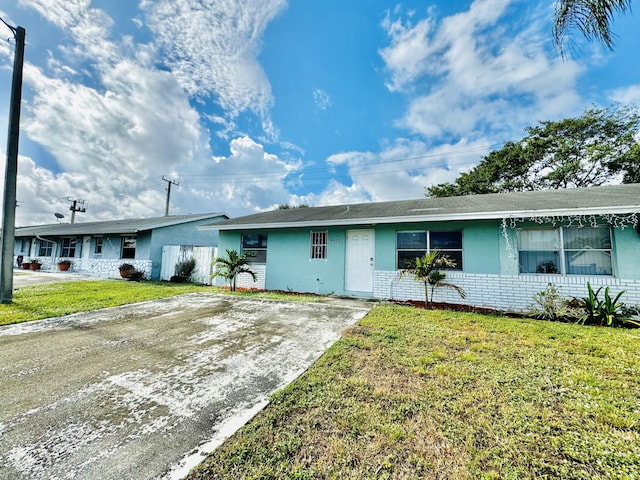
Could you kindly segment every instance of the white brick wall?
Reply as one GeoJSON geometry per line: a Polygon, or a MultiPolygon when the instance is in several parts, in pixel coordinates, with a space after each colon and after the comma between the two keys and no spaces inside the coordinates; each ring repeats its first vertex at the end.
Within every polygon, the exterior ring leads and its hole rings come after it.
{"type": "MultiPolygon", "coordinates": [[[[470,274],[458,272],[447,272],[447,280],[465,290],[466,298],[462,299],[454,289],[436,288],[433,301],[462,304],[508,311],[526,311],[533,303],[533,295],[546,289],[548,283],[553,283],[564,297],[583,297],[587,295],[587,282],[590,282],[595,291],[599,286],[610,287],[611,296],[615,295],[622,290],[626,291],[620,299],[627,305],[640,305],[640,281],[596,276],[522,275],[504,275],[470,274]]],[[[424,301],[424,285],[414,280],[408,275],[401,278],[398,271],[375,271],[374,276],[374,297],[382,299],[403,300],[417,300],[424,301]]]]}
{"type": "Polygon", "coordinates": [[[238,276],[236,286],[240,288],[257,289],[265,289],[266,281],[266,265],[251,265],[250,267],[252,271],[256,274],[257,280],[254,282],[252,278],[249,274],[241,274],[238,276]]]}

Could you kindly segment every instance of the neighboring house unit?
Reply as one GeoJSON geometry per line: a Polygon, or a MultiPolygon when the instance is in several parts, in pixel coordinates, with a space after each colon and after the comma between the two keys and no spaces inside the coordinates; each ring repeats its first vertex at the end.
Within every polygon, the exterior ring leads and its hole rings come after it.
{"type": "Polygon", "coordinates": [[[79,223],[69,224],[65,223],[16,228],[15,235],[14,260],[35,258],[41,261],[43,270],[55,270],[58,261],[62,259],[72,260],[72,270],[82,271],[102,277],[119,277],[118,266],[123,263],[129,263],[145,273],[145,278],[159,280],[163,246],[171,245],[217,246],[218,237],[217,232],[202,232],[196,228],[202,225],[213,225],[228,218],[225,214],[219,213],[167,216],[162,217],[79,223]]]}
{"type": "Polygon", "coordinates": [[[440,250],[456,261],[457,266],[447,272],[447,280],[463,288],[468,295],[463,301],[454,290],[436,289],[435,301],[457,303],[508,310],[522,311],[532,304],[532,296],[553,282],[564,296],[585,296],[587,281],[594,286],[610,286],[613,293],[625,289],[623,300],[628,304],[640,304],[640,236],[638,229],[640,206],[640,183],[616,186],[480,195],[322,207],[276,210],[228,220],[214,227],[220,231],[219,256],[227,249],[250,252],[254,255],[252,267],[260,279],[255,284],[246,274],[240,278],[239,286],[324,294],[330,293],[382,299],[424,300],[424,287],[409,276],[399,275],[406,261],[434,249],[440,250]]]}

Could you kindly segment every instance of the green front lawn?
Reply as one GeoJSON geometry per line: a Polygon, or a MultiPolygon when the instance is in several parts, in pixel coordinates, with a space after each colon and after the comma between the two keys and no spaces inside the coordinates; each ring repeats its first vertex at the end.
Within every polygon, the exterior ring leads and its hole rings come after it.
{"type": "Polygon", "coordinates": [[[640,479],[640,331],[615,329],[445,311],[430,311],[390,305],[378,306],[340,340],[298,380],[273,396],[269,406],[208,458],[206,462],[191,473],[189,480],[202,479],[495,479],[559,478],[568,479],[640,479]]]}
{"type": "Polygon", "coordinates": [[[249,297],[268,298],[295,301],[320,301],[321,297],[310,295],[291,295],[286,293],[262,291],[245,291],[231,292],[226,288],[187,284],[156,282],[133,282],[122,280],[97,280],[93,281],[66,282],[23,287],[14,292],[12,304],[0,304],[0,326],[17,323],[67,315],[75,313],[163,298],[187,293],[204,291],[249,297]]]}
{"type": "Polygon", "coordinates": [[[201,291],[208,288],[189,284],[181,284],[146,282],[130,282],[122,280],[98,280],[90,281],[66,282],[19,288],[13,295],[13,304],[0,304],[0,325],[4,325],[66,315],[74,313],[167,297],[197,291],[201,291]]]}

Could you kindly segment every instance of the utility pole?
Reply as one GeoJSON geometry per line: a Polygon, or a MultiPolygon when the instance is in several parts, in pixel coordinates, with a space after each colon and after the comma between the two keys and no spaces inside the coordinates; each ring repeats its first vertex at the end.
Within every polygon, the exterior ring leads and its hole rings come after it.
{"type": "Polygon", "coordinates": [[[12,302],[13,284],[13,258],[15,239],[15,221],[17,178],[17,173],[21,102],[24,52],[26,31],[22,26],[14,27],[10,26],[0,18],[2,22],[12,31],[16,44],[15,48],[9,119],[3,204],[3,214],[1,248],[0,277],[0,303],[7,304],[12,302]]]}
{"type": "Polygon", "coordinates": [[[162,175],[162,180],[168,183],[167,191],[167,195],[165,211],[165,216],[169,216],[169,209],[171,190],[171,186],[174,185],[178,186],[179,184],[178,182],[168,179],[167,179],[163,176],[162,175]]]}
{"type": "Polygon", "coordinates": [[[87,208],[83,207],[78,207],[78,204],[83,205],[85,204],[85,200],[75,199],[70,198],[72,197],[65,197],[65,200],[72,202],[72,204],[69,209],[70,209],[71,213],[72,211],[70,223],[73,224],[75,223],[75,214],[76,212],[85,213],[87,208]]]}

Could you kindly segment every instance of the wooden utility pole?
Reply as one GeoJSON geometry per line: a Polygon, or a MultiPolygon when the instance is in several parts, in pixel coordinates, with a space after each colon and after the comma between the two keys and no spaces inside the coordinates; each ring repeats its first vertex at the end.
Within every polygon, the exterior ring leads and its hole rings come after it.
{"type": "Polygon", "coordinates": [[[72,202],[72,204],[69,209],[70,209],[71,213],[72,211],[70,223],[73,224],[75,223],[75,216],[76,212],[83,213],[87,212],[85,207],[78,207],[78,204],[84,205],[86,201],[82,200],[73,199],[70,197],[65,197],[65,200],[72,202]]]}
{"type": "Polygon", "coordinates": [[[165,211],[165,216],[169,216],[169,207],[170,203],[171,187],[173,185],[179,185],[179,183],[175,181],[168,179],[166,179],[163,175],[162,180],[168,183],[167,192],[166,204],[165,211]]]}
{"type": "Polygon", "coordinates": [[[5,176],[4,189],[0,273],[0,303],[12,303],[13,283],[13,259],[15,239],[15,221],[17,178],[18,150],[19,143],[20,115],[25,38],[26,32],[24,28],[19,26],[15,28],[10,26],[0,19],[13,32],[16,43],[11,93],[5,176]]]}

